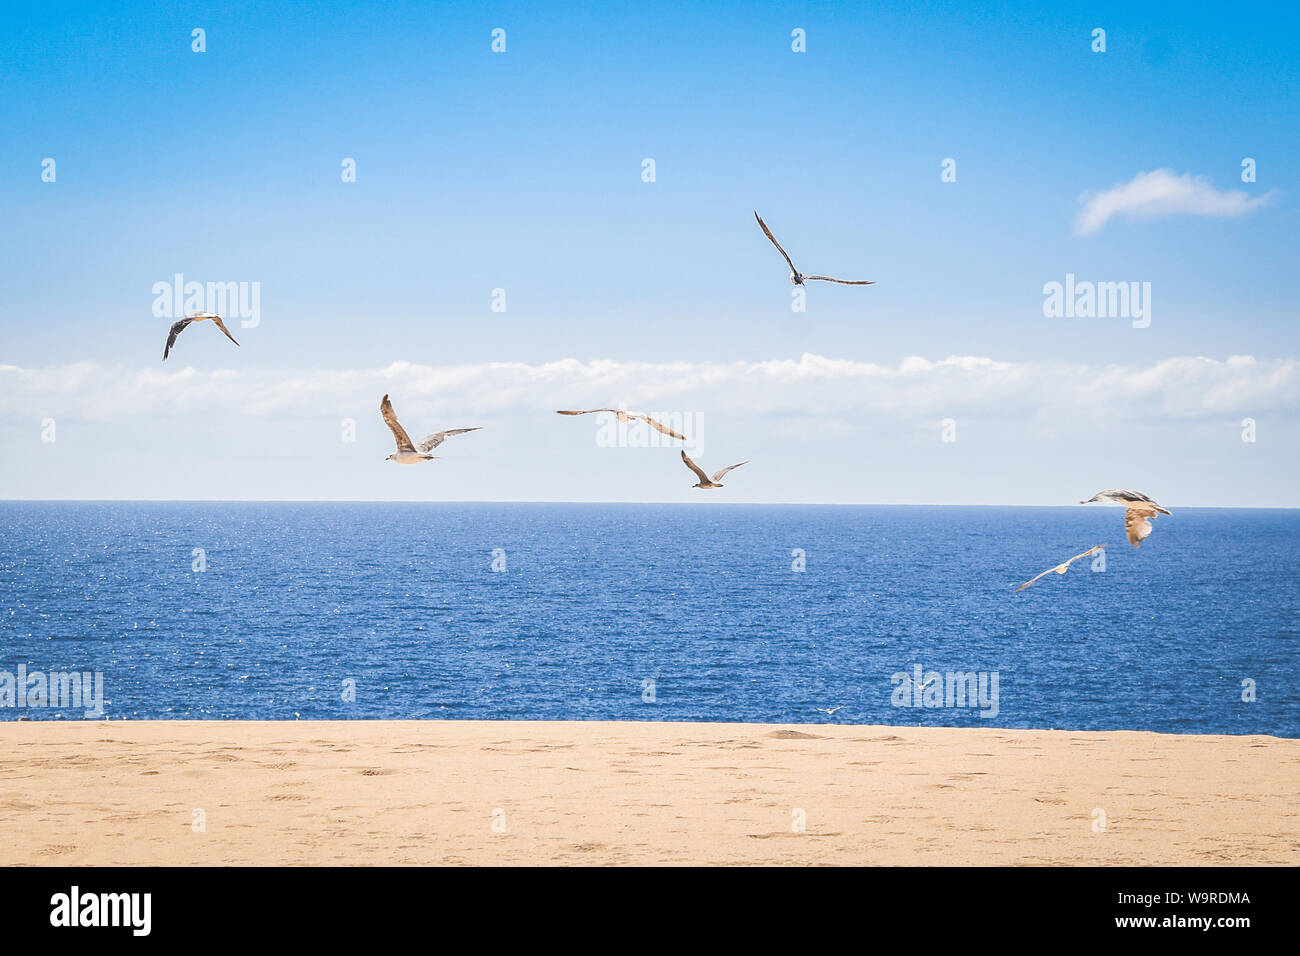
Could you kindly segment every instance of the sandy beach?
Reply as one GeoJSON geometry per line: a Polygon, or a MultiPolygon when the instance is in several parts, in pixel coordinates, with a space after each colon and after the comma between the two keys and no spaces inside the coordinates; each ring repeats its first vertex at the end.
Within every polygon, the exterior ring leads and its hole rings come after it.
{"type": "Polygon", "coordinates": [[[822,725],[601,722],[206,722],[7,722],[0,725],[0,837],[9,865],[271,864],[1300,864],[1300,740],[1248,737],[822,725]]]}

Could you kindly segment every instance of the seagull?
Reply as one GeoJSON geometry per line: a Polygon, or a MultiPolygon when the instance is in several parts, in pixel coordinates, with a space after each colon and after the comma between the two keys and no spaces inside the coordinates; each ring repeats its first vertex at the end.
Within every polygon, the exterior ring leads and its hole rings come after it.
{"type": "Polygon", "coordinates": [[[1099,502],[1112,502],[1126,505],[1125,528],[1128,539],[1135,548],[1151,534],[1153,529],[1149,519],[1153,519],[1159,514],[1172,514],[1146,495],[1129,490],[1110,489],[1099,493],[1085,501],[1080,501],[1080,504],[1099,502]]]}
{"type": "Polygon", "coordinates": [[[918,685],[911,674],[905,674],[906,679],[919,691],[923,693],[926,688],[939,679],[939,675],[932,676],[930,679],[918,685]]]}
{"type": "Polygon", "coordinates": [[[170,329],[164,352],[164,360],[166,360],[179,334],[190,324],[197,321],[212,320],[217,327],[237,346],[239,345],[225,325],[220,315],[212,313],[192,313],[174,323],[170,329]]]}
{"type": "Polygon", "coordinates": [[[843,709],[844,705],[840,705],[835,707],[829,708],[815,708],[820,712],[826,713],[828,715],[832,715],[840,709],[843,709]]]}
{"type": "Polygon", "coordinates": [[[557,414],[571,416],[582,415],[594,413],[606,412],[615,414],[619,422],[626,423],[636,420],[643,421],[660,432],[673,438],[685,441],[685,436],[655,420],[646,414],[626,411],[622,409],[604,408],[587,410],[557,410],[557,414]]]}
{"type": "Polygon", "coordinates": [[[749,462],[746,461],[723,468],[714,473],[711,479],[686,454],[685,450],[681,450],[682,461],[699,477],[700,481],[691,487],[703,489],[711,489],[725,487],[718,482],[728,472],[749,462]]]}
{"type": "Polygon", "coordinates": [[[397,444],[397,452],[388,456],[385,460],[390,460],[400,464],[414,464],[437,457],[427,453],[441,444],[446,438],[480,429],[480,427],[451,429],[430,434],[414,446],[402,425],[398,422],[387,394],[384,394],[380,409],[382,417],[393,434],[397,444]]]}
{"type": "Polygon", "coordinates": [[[1041,573],[1015,590],[1020,591],[1025,589],[1046,575],[1054,572],[1061,575],[1065,574],[1073,562],[1093,554],[1104,549],[1107,545],[1103,544],[1094,547],[1087,551],[1075,556],[1060,564],[1041,573]]]}
{"type": "Polygon", "coordinates": [[[777,241],[764,221],[755,210],[754,215],[764,233],[782,255],[790,267],[790,281],[797,286],[802,286],[806,280],[814,280],[829,281],[841,284],[856,285],[866,285],[875,284],[874,281],[860,280],[846,280],[818,275],[804,275],[798,272],[789,256],[777,241]]]}

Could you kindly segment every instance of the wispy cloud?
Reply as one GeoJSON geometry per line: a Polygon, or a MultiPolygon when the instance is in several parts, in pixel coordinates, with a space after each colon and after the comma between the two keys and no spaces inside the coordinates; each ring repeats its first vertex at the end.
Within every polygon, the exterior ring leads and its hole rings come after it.
{"type": "Polygon", "coordinates": [[[1099,192],[1086,194],[1079,199],[1083,204],[1075,223],[1075,232],[1082,235],[1094,233],[1117,215],[1135,219],[1153,219],[1179,215],[1188,215],[1230,218],[1244,216],[1273,201],[1275,191],[1254,197],[1243,191],[1216,190],[1207,178],[1175,173],[1170,169],[1158,169],[1148,172],[1140,172],[1130,181],[1099,192]]]}
{"type": "Polygon", "coordinates": [[[1122,420],[1199,417],[1300,406],[1300,360],[1286,359],[1175,357],[1144,365],[1000,361],[986,357],[910,358],[888,365],[805,354],[798,358],[753,362],[649,362],[565,359],[537,364],[500,362],[442,366],[398,362],[372,369],[200,371],[190,367],[164,372],[86,362],[39,368],[0,366],[0,415],[7,418],[70,414],[90,421],[124,421],[134,417],[181,418],[221,413],[259,418],[335,418],[340,414],[377,410],[380,396],[389,391],[402,409],[418,415],[491,415],[500,419],[577,405],[622,403],[649,410],[704,410],[752,418],[791,416],[852,421],[859,424],[950,414],[1026,419],[1114,416],[1122,420]]]}

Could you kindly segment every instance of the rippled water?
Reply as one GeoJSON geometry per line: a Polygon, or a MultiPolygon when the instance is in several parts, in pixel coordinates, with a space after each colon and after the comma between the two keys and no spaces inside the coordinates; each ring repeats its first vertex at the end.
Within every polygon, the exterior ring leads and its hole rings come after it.
{"type": "MultiPolygon", "coordinates": [[[[117,718],[475,718],[801,721],[1300,735],[1300,544],[1300,512],[1176,508],[1139,551],[1126,545],[1120,509],[470,504],[2,503],[0,517],[0,669],[103,671],[106,716],[117,718]],[[894,673],[998,672],[997,715],[968,706],[900,707],[894,673]],[[1019,594],[1013,587],[1060,560],[1108,541],[1104,574],[1083,561],[1019,594]],[[504,552],[505,571],[493,572],[494,548],[504,552]],[[794,572],[795,548],[803,551],[807,571],[794,572]],[[1241,700],[1246,680],[1254,682],[1256,701],[1241,700]],[[207,569],[194,571],[199,548],[207,569]]],[[[81,718],[69,709],[0,707],[0,719],[81,718]]]]}

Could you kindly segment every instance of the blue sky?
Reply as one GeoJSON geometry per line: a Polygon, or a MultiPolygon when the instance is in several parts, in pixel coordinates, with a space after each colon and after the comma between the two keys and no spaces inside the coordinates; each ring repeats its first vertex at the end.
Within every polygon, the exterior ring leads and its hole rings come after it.
{"type": "Polygon", "coordinates": [[[1297,312],[1297,13],[1284,9],[1247,14],[1238,6],[996,4],[974,12],[933,4],[328,4],[287,9],[258,4],[128,4],[19,9],[0,24],[0,207],[4,208],[0,365],[29,372],[0,374],[0,497],[451,497],[681,500],[684,468],[644,449],[596,448],[593,423],[531,416],[528,404],[629,403],[708,416],[710,455],[766,458],[761,477],[735,474],[732,500],[1051,502],[1088,496],[1096,480],[1200,504],[1300,504],[1295,487],[1297,312]],[[1130,369],[1130,384],[1171,358],[1253,356],[1262,365],[1253,379],[1167,375],[1174,411],[1151,412],[1164,392],[1134,392],[1142,408],[1070,409],[1037,390],[968,405],[969,383],[937,382],[897,409],[879,394],[855,407],[852,379],[830,402],[841,422],[801,428],[822,407],[798,385],[772,384],[789,400],[753,414],[751,403],[664,381],[674,363],[796,362],[802,354],[893,369],[908,358],[986,357],[1047,388],[1060,365],[1130,369]],[[635,364],[607,382],[589,370],[566,391],[562,374],[500,402],[389,376],[398,411],[438,427],[486,422],[499,437],[455,448],[455,467],[393,477],[376,394],[317,382],[351,371],[362,381],[398,361],[432,369],[466,365],[491,394],[490,362],[540,367],[565,359],[635,364]],[[1115,217],[1092,235],[1074,232],[1081,198],[1159,168],[1267,203],[1243,216],[1115,217]],[[261,320],[236,351],[206,326],[188,331],[167,367],[158,364],[168,321],[151,315],[152,285],[179,272],[193,280],[261,283],[261,320]],[[1152,322],[1044,318],[1042,286],[1065,278],[1152,283],[1152,322]],[[811,287],[805,314],[793,314],[784,265],[752,222],[758,208],[802,269],[878,280],[873,288],[811,287]],[[237,380],[220,407],[185,414],[185,380],[132,402],[141,372],[177,373],[188,364],[199,378],[230,369],[237,380]],[[276,435],[333,436],[350,413],[362,429],[354,446],[323,439],[330,469],[305,481],[276,435]],[[321,412],[266,399],[273,382],[301,380],[318,390],[321,412]],[[1046,468],[1074,446],[1095,471],[1066,482],[1046,468]],[[66,466],[79,453],[112,464],[93,487],[66,466]],[[962,426],[954,448],[937,448],[937,420],[951,416],[962,426]],[[31,456],[45,416],[60,421],[59,441],[31,456]],[[530,456],[527,490],[505,477],[521,453],[530,456]],[[801,497],[797,484],[808,463],[828,475],[801,497]],[[1238,436],[1244,416],[1262,423],[1249,450],[1238,436]],[[941,473],[957,459],[968,480],[958,489],[941,473]],[[1257,161],[1257,182],[1240,181],[1242,158],[1257,161]],[[357,182],[340,181],[343,158],[357,160],[357,182]],[[490,52],[492,29],[506,30],[507,52],[490,52]],[[57,160],[57,182],[41,182],[43,158],[57,160]],[[791,52],[792,29],[806,30],[807,53],[791,52]],[[506,289],[507,312],[490,311],[494,288],[506,289]],[[206,53],[191,52],[193,28],[206,30],[206,53]],[[1106,53],[1091,51],[1095,27],[1106,29],[1106,53]],[[956,183],[939,178],[946,157],[956,159],[956,183]],[[656,160],[656,182],[640,178],[645,157],[656,160]],[[1007,473],[1032,479],[1009,493],[1007,473]]]}

